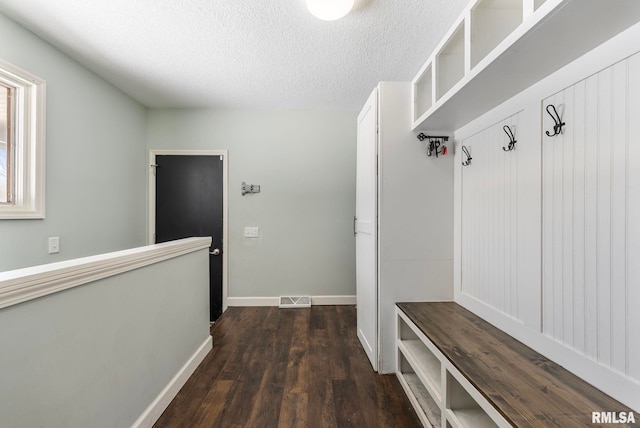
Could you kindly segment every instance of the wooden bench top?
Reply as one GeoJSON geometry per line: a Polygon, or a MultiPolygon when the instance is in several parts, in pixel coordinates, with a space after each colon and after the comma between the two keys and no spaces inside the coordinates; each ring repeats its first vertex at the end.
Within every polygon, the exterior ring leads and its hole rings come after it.
{"type": "Polygon", "coordinates": [[[398,303],[397,305],[407,316],[459,371],[497,410],[508,422],[517,427],[542,426],[573,427],[598,426],[592,423],[592,412],[628,412],[633,411],[570,372],[454,302],[425,303],[398,303]]]}

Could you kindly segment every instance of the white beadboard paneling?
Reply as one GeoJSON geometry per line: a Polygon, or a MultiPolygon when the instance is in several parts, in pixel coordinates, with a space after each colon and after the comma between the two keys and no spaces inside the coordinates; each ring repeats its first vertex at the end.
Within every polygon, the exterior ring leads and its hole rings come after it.
{"type": "Polygon", "coordinates": [[[592,359],[597,359],[597,327],[598,323],[597,312],[598,303],[597,294],[597,282],[596,278],[597,268],[597,257],[596,253],[597,245],[596,233],[597,227],[597,218],[596,214],[597,196],[596,187],[598,170],[597,166],[598,154],[597,116],[598,112],[597,97],[597,90],[598,76],[594,75],[586,80],[585,109],[585,138],[584,142],[585,162],[585,199],[584,203],[585,217],[584,241],[585,245],[584,251],[585,261],[585,346],[584,353],[592,359]]]}
{"type": "Polygon", "coordinates": [[[640,96],[636,96],[640,93],[640,55],[636,55],[629,59],[628,80],[628,93],[637,95],[629,96],[628,105],[629,130],[627,141],[628,154],[627,159],[627,193],[628,197],[627,204],[627,290],[627,299],[625,307],[627,318],[627,343],[628,347],[627,374],[634,379],[640,379],[640,327],[640,270],[640,264],[638,260],[640,256],[640,122],[640,96]]]}
{"type": "Polygon", "coordinates": [[[611,358],[611,366],[615,369],[622,372],[626,372],[627,344],[627,327],[626,303],[628,283],[626,277],[627,253],[626,237],[627,225],[627,169],[628,119],[628,80],[627,76],[628,66],[628,61],[622,61],[612,66],[612,89],[611,94],[612,104],[611,117],[612,121],[611,138],[611,208],[611,302],[611,358]]]}
{"type": "Polygon", "coordinates": [[[596,253],[597,259],[597,304],[598,360],[606,365],[610,365],[611,351],[611,200],[611,147],[612,121],[611,115],[612,107],[611,93],[612,79],[611,69],[607,68],[598,74],[598,92],[597,96],[598,112],[598,157],[596,223],[597,229],[596,233],[597,247],[596,253]]]}
{"type": "MultiPolygon", "coordinates": [[[[581,350],[585,350],[585,250],[585,149],[583,143],[585,139],[585,127],[576,127],[572,130],[574,138],[571,145],[573,153],[573,162],[572,181],[575,191],[572,192],[573,213],[572,222],[572,242],[567,244],[573,249],[572,255],[573,296],[570,296],[573,304],[572,319],[568,320],[573,327],[572,343],[574,347],[581,350]]],[[[586,118],[585,100],[586,82],[582,81],[574,86],[572,120],[576,123],[585,123],[586,118]]]]}
{"type": "MultiPolygon", "coordinates": [[[[574,286],[572,258],[573,254],[573,227],[572,227],[574,212],[573,190],[574,186],[573,182],[575,127],[565,127],[558,149],[562,151],[560,164],[561,184],[561,195],[562,199],[559,208],[560,212],[559,221],[560,228],[558,232],[562,234],[561,249],[561,257],[562,263],[558,268],[558,272],[564,285],[561,290],[561,304],[555,306],[560,313],[558,320],[562,320],[560,331],[563,339],[568,345],[573,345],[573,300],[574,286]]],[[[574,116],[574,87],[569,87],[563,94],[565,101],[562,106],[562,114],[565,119],[574,116]]]]}
{"type": "Polygon", "coordinates": [[[637,326],[638,284],[638,274],[630,260],[640,260],[640,250],[632,237],[638,233],[638,169],[633,163],[633,151],[638,142],[638,109],[640,86],[635,76],[640,74],[640,54],[619,62],[545,99],[542,105],[543,129],[551,129],[553,122],[544,109],[549,104],[555,105],[566,124],[564,133],[553,137],[543,136],[543,332],[605,366],[639,380],[638,369],[633,361],[638,360],[639,338],[633,326],[637,326]]]}
{"type": "MultiPolygon", "coordinates": [[[[550,240],[544,254],[554,256],[543,258],[543,270],[547,271],[547,277],[551,280],[550,284],[562,284],[563,253],[562,240],[556,238],[562,235],[562,214],[564,195],[562,164],[564,160],[564,133],[551,138],[545,137],[550,142],[545,149],[545,156],[543,162],[549,166],[548,175],[544,177],[549,179],[543,190],[543,208],[548,219],[548,225],[550,240]]],[[[543,312],[549,322],[548,326],[550,330],[546,332],[557,338],[563,338],[563,316],[562,311],[563,289],[559,287],[543,288],[543,296],[547,310],[543,312]]],[[[565,105],[564,94],[558,94],[543,102],[544,113],[543,128],[547,132],[553,133],[552,126],[554,122],[545,110],[548,105],[553,105],[561,117],[565,117],[565,105]]]]}
{"type": "MultiPolygon", "coordinates": [[[[465,143],[502,119],[520,110],[521,130],[518,134],[518,282],[519,320],[468,294],[472,288],[468,282],[462,290],[462,279],[456,282],[455,297],[456,301],[632,408],[640,410],[640,287],[640,56],[637,42],[640,38],[640,22],[631,29],[527,89],[454,133],[458,144],[465,143]],[[606,134],[600,124],[602,114],[609,114],[611,149],[607,158],[610,238],[603,243],[601,239],[603,194],[598,190],[601,185],[601,138],[606,134]],[[544,133],[552,122],[545,111],[543,101],[557,97],[572,111],[563,110],[567,124],[564,134],[554,143],[563,142],[572,134],[569,148],[552,146],[544,133]],[[605,309],[599,300],[600,245],[609,245],[609,306],[605,309]],[[560,234],[554,233],[553,190],[557,184],[564,194],[569,188],[569,203],[562,197],[560,234]],[[605,330],[610,337],[609,364],[598,361],[599,330],[605,330]],[[600,102],[602,76],[599,72],[612,65],[609,92],[610,109],[600,102]],[[554,161],[562,162],[561,183],[554,183],[554,161]],[[554,283],[554,263],[559,266],[561,283],[554,283]],[[624,177],[626,190],[621,200],[620,177],[624,177]],[[625,369],[621,371],[621,356],[626,347],[625,369]],[[618,168],[617,164],[626,150],[625,164],[618,168]],[[573,317],[565,316],[563,309],[569,305],[573,317]],[[623,144],[618,137],[620,131],[627,136],[623,144]],[[624,75],[620,68],[626,62],[626,88],[624,75]],[[572,98],[565,97],[568,87],[572,87],[572,98]],[[620,117],[626,117],[626,128],[620,124],[620,117]],[[626,96],[626,104],[617,102],[621,96],[626,96]],[[520,144],[524,136],[531,144],[520,144]],[[560,254],[554,254],[553,248],[560,248],[560,254]],[[564,169],[564,160],[572,167],[564,169]],[[602,329],[608,317],[609,327],[602,329]],[[557,326],[552,321],[561,316],[557,326]],[[619,285],[624,275],[625,285],[619,285]],[[563,284],[570,277],[571,284],[563,284]]],[[[471,219],[464,211],[470,205],[470,197],[462,193],[462,181],[470,176],[469,167],[456,166],[456,178],[460,183],[456,209],[456,230],[460,249],[456,254],[457,270],[453,273],[461,279],[463,255],[472,239],[465,235],[471,219]]],[[[480,154],[472,146],[476,167],[480,162],[480,154]]],[[[472,184],[480,188],[487,183],[464,183],[467,191],[472,184]]],[[[474,269],[465,267],[465,276],[474,269]]],[[[483,295],[479,289],[474,295],[483,295]]]]}
{"type": "MultiPolygon", "coordinates": [[[[543,168],[542,179],[542,193],[544,196],[542,200],[542,218],[544,224],[549,226],[542,229],[542,253],[546,255],[553,254],[553,197],[554,193],[553,180],[554,165],[553,161],[555,158],[553,149],[554,145],[543,151],[542,168],[543,168]]],[[[547,287],[547,284],[553,284],[553,258],[542,257],[542,303],[544,308],[549,308],[542,313],[542,325],[544,333],[553,336],[553,333],[549,329],[553,328],[554,323],[553,298],[553,288],[547,287]]],[[[551,120],[543,113],[542,128],[548,131],[551,120]]],[[[551,98],[549,102],[556,102],[555,98],[551,98]]],[[[542,109],[546,108],[546,104],[542,104],[542,109]]]]}
{"type": "Polygon", "coordinates": [[[525,143],[526,138],[520,135],[519,114],[516,114],[464,140],[461,144],[468,148],[473,159],[471,165],[462,168],[461,177],[462,232],[461,265],[462,271],[461,292],[491,307],[516,319],[520,319],[519,309],[518,262],[518,179],[519,147],[525,143]],[[518,142],[514,151],[503,151],[510,141],[502,128],[506,125],[512,129],[518,142]]]}
{"type": "Polygon", "coordinates": [[[516,258],[517,268],[515,273],[517,280],[518,291],[516,296],[518,318],[528,327],[537,332],[541,331],[542,294],[541,285],[541,191],[542,161],[541,138],[542,129],[540,119],[539,108],[540,102],[536,101],[523,110],[518,116],[517,152],[518,150],[517,185],[519,197],[517,199],[517,237],[516,258]]]}

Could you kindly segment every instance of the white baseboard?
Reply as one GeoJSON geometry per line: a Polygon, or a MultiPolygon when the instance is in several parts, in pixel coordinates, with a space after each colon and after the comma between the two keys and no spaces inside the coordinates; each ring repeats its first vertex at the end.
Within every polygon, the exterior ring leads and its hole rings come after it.
{"type": "Polygon", "coordinates": [[[192,374],[211,350],[213,346],[212,337],[208,337],[185,364],[176,374],[162,391],[133,424],[131,428],[149,428],[153,426],[192,374]]]}
{"type": "Polygon", "coordinates": [[[349,296],[348,294],[344,296],[312,296],[311,301],[312,305],[356,305],[356,295],[349,296]]]}
{"type": "Polygon", "coordinates": [[[280,301],[279,297],[227,297],[227,303],[229,307],[240,307],[263,306],[278,306],[280,301]]]}
{"type": "MultiPolygon", "coordinates": [[[[279,306],[280,301],[280,297],[227,297],[227,303],[229,307],[269,306],[279,306]]],[[[356,296],[344,295],[346,296],[312,296],[311,301],[312,305],[356,305],[356,296]]]]}

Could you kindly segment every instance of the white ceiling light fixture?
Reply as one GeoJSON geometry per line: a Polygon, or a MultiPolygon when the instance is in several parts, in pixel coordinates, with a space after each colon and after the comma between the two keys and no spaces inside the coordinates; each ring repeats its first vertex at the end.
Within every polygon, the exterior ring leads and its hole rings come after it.
{"type": "Polygon", "coordinates": [[[347,15],[352,9],[354,4],[354,0],[306,0],[307,7],[310,13],[321,20],[332,21],[339,19],[347,15]]]}

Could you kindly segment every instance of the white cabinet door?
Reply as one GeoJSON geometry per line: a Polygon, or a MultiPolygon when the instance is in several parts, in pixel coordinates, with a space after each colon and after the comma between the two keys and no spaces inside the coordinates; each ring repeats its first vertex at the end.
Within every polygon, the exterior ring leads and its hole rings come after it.
{"type": "Polygon", "coordinates": [[[374,370],[378,371],[378,302],[377,279],[377,88],[370,96],[358,117],[357,132],[356,219],[355,223],[356,243],[356,258],[357,326],[358,336],[372,365],[374,370]]]}

